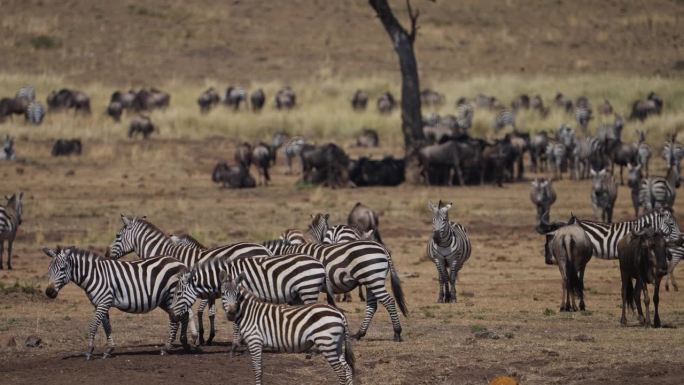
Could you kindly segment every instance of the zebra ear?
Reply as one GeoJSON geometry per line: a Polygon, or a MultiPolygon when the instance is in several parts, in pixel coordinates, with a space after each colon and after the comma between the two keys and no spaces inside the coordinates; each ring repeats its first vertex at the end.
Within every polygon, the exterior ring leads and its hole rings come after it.
{"type": "Polygon", "coordinates": [[[23,197],[24,193],[23,192],[19,192],[18,199],[19,202],[22,202],[23,197]]]}
{"type": "Polygon", "coordinates": [[[123,214],[120,214],[121,216],[122,223],[126,226],[128,226],[130,224],[131,220],[123,214]]]}
{"type": "Polygon", "coordinates": [[[447,211],[452,207],[453,203],[451,202],[448,203],[443,207],[445,211],[447,211]]]}
{"type": "Polygon", "coordinates": [[[239,274],[235,281],[235,284],[238,285],[243,281],[245,280],[246,276],[247,275],[243,272],[239,274]]]}
{"type": "Polygon", "coordinates": [[[361,235],[361,239],[364,240],[371,240],[373,239],[373,235],[375,231],[374,229],[371,229],[367,231],[362,233],[361,235]]]}
{"type": "Polygon", "coordinates": [[[46,247],[41,250],[46,254],[46,255],[52,258],[55,258],[56,256],[55,250],[53,250],[49,248],[46,247]]]}
{"type": "Polygon", "coordinates": [[[592,177],[597,175],[596,171],[592,168],[590,171],[590,174],[592,177]]]}

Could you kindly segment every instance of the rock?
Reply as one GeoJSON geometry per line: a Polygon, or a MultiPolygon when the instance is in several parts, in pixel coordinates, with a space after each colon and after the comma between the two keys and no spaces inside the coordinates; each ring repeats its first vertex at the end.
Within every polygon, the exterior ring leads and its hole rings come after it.
{"type": "Polygon", "coordinates": [[[14,347],[17,345],[16,340],[13,336],[10,336],[6,341],[4,345],[7,347],[14,347]]]}
{"type": "Polygon", "coordinates": [[[594,337],[583,334],[579,334],[581,335],[574,336],[572,339],[572,340],[580,342],[594,342],[595,340],[595,338],[594,337]]]}
{"type": "Polygon", "coordinates": [[[475,332],[474,335],[476,338],[485,339],[493,339],[495,340],[500,339],[500,336],[496,333],[492,331],[486,330],[482,330],[475,332]]]}
{"type": "Polygon", "coordinates": [[[30,335],[32,336],[28,336],[25,342],[25,346],[27,347],[31,347],[36,348],[34,347],[39,347],[42,341],[41,338],[37,337],[38,336],[30,335]]]}

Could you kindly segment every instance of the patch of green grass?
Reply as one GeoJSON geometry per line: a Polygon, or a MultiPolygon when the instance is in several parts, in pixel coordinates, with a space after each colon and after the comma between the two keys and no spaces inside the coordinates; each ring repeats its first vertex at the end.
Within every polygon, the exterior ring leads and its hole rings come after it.
{"type": "Polygon", "coordinates": [[[52,49],[57,47],[60,45],[60,41],[58,39],[51,37],[47,35],[39,35],[30,39],[31,46],[35,49],[52,49]]]}
{"type": "Polygon", "coordinates": [[[39,286],[32,282],[23,282],[15,281],[15,283],[11,285],[7,285],[0,281],[0,292],[6,295],[14,293],[21,293],[29,295],[39,295],[41,292],[39,286]]]}
{"type": "Polygon", "coordinates": [[[470,329],[471,333],[474,333],[487,330],[488,329],[484,326],[479,324],[472,324],[471,326],[470,324],[470,329]]]}
{"type": "Polygon", "coordinates": [[[553,310],[549,308],[545,308],[545,310],[543,312],[544,315],[547,316],[551,316],[556,314],[557,313],[553,310]]]}

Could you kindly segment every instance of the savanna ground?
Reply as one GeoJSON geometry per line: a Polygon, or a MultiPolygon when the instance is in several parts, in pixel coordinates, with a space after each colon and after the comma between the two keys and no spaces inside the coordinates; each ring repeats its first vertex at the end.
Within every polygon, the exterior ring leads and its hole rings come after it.
{"type": "MultiPolygon", "coordinates": [[[[297,185],[297,176],[286,176],[281,154],[272,186],[245,191],[223,190],[210,182],[210,173],[217,160],[232,159],[232,150],[239,141],[270,140],[272,133],[283,129],[321,143],[333,140],[354,155],[402,155],[399,112],[384,118],[373,110],[352,114],[348,102],[355,88],[366,88],[373,98],[388,89],[399,95],[396,61],[385,34],[365,1],[337,2],[290,1],[286,7],[269,1],[231,2],[108,2],[75,0],[61,3],[2,1],[0,95],[10,96],[24,83],[34,84],[42,101],[50,90],[67,86],[82,89],[92,97],[93,115],[50,114],[41,127],[28,127],[19,119],[0,125],[0,134],[15,135],[18,161],[0,163],[1,194],[25,191],[24,223],[17,238],[13,271],[0,270],[0,382],[11,384],[102,382],[159,384],[174,380],[195,383],[250,383],[253,379],[248,357],[228,358],[231,327],[219,310],[217,346],[204,348],[204,353],[157,356],[167,329],[167,316],[159,310],[142,316],[111,311],[117,356],[87,363],[82,355],[92,310],[80,288],[69,284],[54,301],[44,296],[48,261],[39,248],[61,244],[104,250],[120,226],[119,214],[144,215],[167,232],[187,231],[209,245],[275,238],[285,227],[305,228],[310,214],[326,210],[334,223],[344,222],[353,203],[360,201],[382,213],[380,228],[400,272],[411,315],[402,319],[405,342],[394,344],[388,314],[380,308],[365,339],[355,344],[359,384],[483,384],[500,374],[514,375],[523,384],[675,384],[684,379],[684,293],[661,292],[661,316],[667,328],[620,327],[620,279],[616,261],[591,260],[586,275],[588,312],[559,313],[560,277],[557,267],[543,265],[542,238],[534,232],[534,214],[526,182],[497,187],[431,188],[406,184],[398,187],[333,190],[297,185]],[[451,217],[467,226],[475,249],[459,278],[459,303],[436,305],[437,285],[434,265],[422,257],[431,226],[427,200],[454,201],[451,217]],[[172,93],[171,108],[151,115],[162,131],[147,142],[127,140],[125,124],[114,124],[102,113],[112,90],[153,84],[172,93]],[[195,97],[210,84],[224,89],[229,84],[265,89],[269,98],[261,115],[218,109],[205,116],[199,115],[195,97]],[[82,137],[85,153],[79,158],[53,158],[48,155],[54,138],[82,137]],[[287,113],[275,111],[270,103],[274,91],[288,83],[298,92],[299,108],[287,113]],[[381,148],[372,150],[353,148],[353,135],[366,125],[380,132],[381,148]],[[43,339],[42,348],[26,348],[22,342],[31,334],[43,339]],[[475,338],[473,333],[486,329],[496,333],[500,339],[475,338]],[[12,337],[18,346],[6,347],[12,337]]],[[[632,101],[654,90],[666,100],[664,115],[625,127],[624,140],[635,140],[635,129],[645,129],[655,153],[654,173],[663,174],[659,151],[666,134],[683,130],[684,84],[681,79],[683,2],[541,2],[531,6],[524,1],[416,2],[424,14],[416,47],[423,84],[446,94],[448,103],[436,112],[451,113],[456,97],[491,93],[506,103],[519,93],[541,94],[548,105],[558,90],[572,97],[587,95],[596,105],[606,98],[626,117],[632,101]]],[[[335,376],[320,356],[307,361],[302,355],[265,354],[266,383],[331,383],[335,376]]],[[[591,216],[588,182],[564,181],[554,184],[559,198],[551,213],[554,219],[591,216]]],[[[573,118],[555,110],[544,121],[524,112],[517,121],[524,130],[552,129],[573,118]]],[[[624,220],[633,217],[628,188],[621,186],[614,218],[624,220]]],[[[353,303],[341,303],[354,330],[359,327],[365,306],[355,298],[353,303]]],[[[473,134],[491,137],[491,114],[476,111],[473,134]]],[[[100,353],[105,342],[101,331],[96,342],[100,353]]],[[[403,18],[403,2],[392,2],[403,18]]],[[[681,198],[675,210],[682,221],[681,198]]]]}

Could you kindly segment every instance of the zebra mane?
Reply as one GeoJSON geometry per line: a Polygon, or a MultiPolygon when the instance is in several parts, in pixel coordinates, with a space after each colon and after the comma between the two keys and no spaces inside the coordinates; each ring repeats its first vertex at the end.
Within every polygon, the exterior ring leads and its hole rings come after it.
{"type": "Polygon", "coordinates": [[[67,256],[73,256],[80,259],[91,259],[97,261],[103,261],[108,259],[101,255],[91,250],[77,248],[76,246],[61,247],[57,246],[56,250],[58,254],[64,251],[68,251],[67,256]]]}
{"type": "Polygon", "coordinates": [[[150,222],[144,217],[136,217],[134,220],[135,223],[141,224],[145,226],[150,230],[155,231],[164,235],[164,237],[170,239],[170,238],[165,232],[155,225],[150,222]]]}

